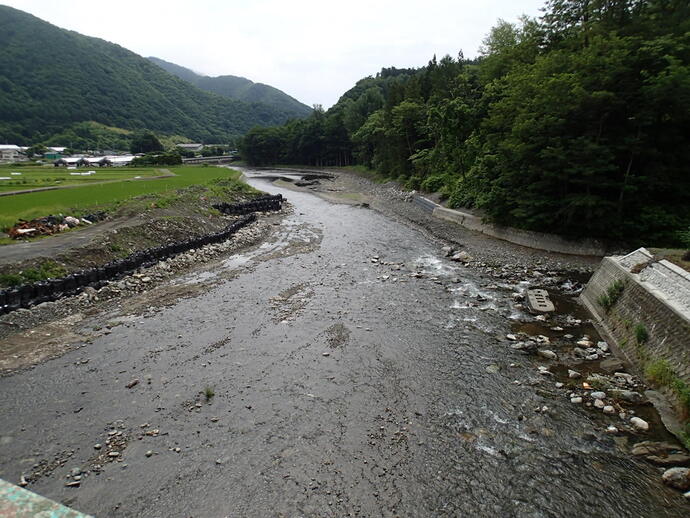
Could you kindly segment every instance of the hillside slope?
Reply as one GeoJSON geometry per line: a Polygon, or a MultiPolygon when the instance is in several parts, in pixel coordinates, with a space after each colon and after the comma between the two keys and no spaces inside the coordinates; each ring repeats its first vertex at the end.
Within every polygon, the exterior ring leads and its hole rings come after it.
{"type": "Polygon", "coordinates": [[[146,59],[115,44],[58,28],[27,13],[5,6],[0,6],[0,46],[3,50],[3,65],[0,69],[0,140],[22,144],[44,140],[76,122],[91,121],[127,129],[147,128],[160,133],[183,135],[206,142],[219,142],[242,134],[255,125],[273,125],[281,123],[293,116],[290,112],[260,103],[245,103],[203,91],[166,72],[146,59]]]}
{"type": "Polygon", "coordinates": [[[148,59],[168,72],[194,85],[203,90],[236,100],[252,103],[263,103],[284,111],[295,117],[306,117],[312,112],[311,108],[303,104],[277,88],[261,83],[256,83],[243,77],[228,75],[213,77],[198,74],[189,69],[155,57],[149,57],[148,59]]]}

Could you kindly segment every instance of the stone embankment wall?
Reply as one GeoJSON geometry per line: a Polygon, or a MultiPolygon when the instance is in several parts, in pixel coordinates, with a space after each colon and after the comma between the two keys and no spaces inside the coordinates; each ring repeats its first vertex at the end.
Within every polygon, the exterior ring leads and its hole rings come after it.
{"type": "Polygon", "coordinates": [[[690,388],[690,273],[665,260],[656,261],[646,249],[642,248],[622,257],[605,257],[581,296],[581,301],[593,315],[599,328],[616,347],[619,354],[641,373],[653,378],[654,371],[665,373],[668,380],[659,387],[674,401],[682,414],[688,412],[687,403],[683,404],[678,388],[678,380],[690,388]],[[613,300],[608,301],[601,299],[613,293],[613,300]],[[618,280],[618,295],[613,287],[618,280]]]}
{"type": "Polygon", "coordinates": [[[558,235],[522,230],[509,227],[502,227],[483,222],[481,217],[468,213],[443,207],[426,198],[415,195],[414,202],[429,212],[435,217],[455,223],[465,228],[483,233],[490,236],[526,247],[542,250],[572,255],[578,255],[601,256],[605,255],[607,249],[606,244],[600,241],[591,239],[581,240],[568,240],[558,235]]]}

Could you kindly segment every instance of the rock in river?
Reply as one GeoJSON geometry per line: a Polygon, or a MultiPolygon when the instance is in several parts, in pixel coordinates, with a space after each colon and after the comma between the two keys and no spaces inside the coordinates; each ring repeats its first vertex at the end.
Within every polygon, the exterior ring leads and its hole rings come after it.
{"type": "Polygon", "coordinates": [[[690,468],[680,467],[674,467],[665,471],[662,476],[663,481],[668,485],[677,489],[684,490],[690,489],[690,468]]]}
{"type": "Polygon", "coordinates": [[[644,420],[638,417],[632,417],[630,420],[631,424],[638,430],[647,431],[649,428],[649,424],[644,420]]]}
{"type": "Polygon", "coordinates": [[[539,350],[538,352],[539,356],[552,360],[556,360],[558,355],[554,352],[550,350],[539,350]]]}

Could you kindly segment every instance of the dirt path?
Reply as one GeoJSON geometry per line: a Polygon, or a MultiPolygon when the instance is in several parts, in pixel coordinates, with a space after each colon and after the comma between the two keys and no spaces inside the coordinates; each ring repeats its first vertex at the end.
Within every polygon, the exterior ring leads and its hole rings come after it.
{"type": "MultiPolygon", "coordinates": [[[[86,227],[80,227],[76,230],[57,234],[44,238],[31,241],[21,241],[11,244],[0,246],[0,265],[20,262],[43,257],[54,257],[64,252],[90,244],[96,238],[110,231],[127,226],[133,226],[143,223],[144,219],[136,218],[123,218],[102,222],[86,227]]],[[[162,168],[158,170],[162,175],[145,179],[157,179],[175,176],[169,169],[162,168]]],[[[81,187],[81,185],[73,186],[55,187],[60,188],[81,187]]],[[[109,182],[97,182],[101,183],[111,183],[109,182]]]]}
{"type": "MultiPolygon", "coordinates": [[[[196,285],[203,286],[187,299],[164,298],[165,285],[134,303],[122,301],[105,313],[86,314],[74,327],[75,334],[89,335],[60,357],[0,379],[0,477],[15,482],[25,475],[30,489],[97,517],[378,517],[479,516],[484,517],[687,516],[687,505],[679,494],[661,486],[656,468],[636,460],[604,431],[606,417],[587,413],[554,388],[554,379],[537,374],[537,361],[509,348],[504,341],[516,311],[511,295],[517,286],[440,258],[437,243],[424,234],[365,208],[330,204],[310,194],[281,190],[295,206],[294,214],[277,226],[272,239],[250,251],[220,261],[169,283],[168,291],[196,285]]],[[[256,184],[272,193],[280,191],[274,185],[256,184]]]]}
{"type": "Polygon", "coordinates": [[[96,238],[109,231],[126,226],[134,225],[144,222],[138,218],[126,218],[101,222],[74,231],[57,234],[49,237],[28,242],[19,242],[15,244],[0,246],[0,263],[13,263],[43,257],[54,257],[66,251],[87,245],[96,238]]]}

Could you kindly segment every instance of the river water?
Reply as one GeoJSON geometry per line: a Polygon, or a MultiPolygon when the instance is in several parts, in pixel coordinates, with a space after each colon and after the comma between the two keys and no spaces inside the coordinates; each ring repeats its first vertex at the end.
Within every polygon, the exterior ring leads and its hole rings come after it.
{"type": "Polygon", "coordinates": [[[270,193],[283,193],[295,207],[270,242],[173,282],[179,283],[218,281],[202,294],[138,315],[110,315],[112,331],[82,348],[28,370],[0,378],[0,477],[16,483],[22,474],[31,476],[29,489],[96,516],[159,517],[443,516],[558,517],[687,516],[688,508],[681,495],[662,486],[658,469],[631,457],[614,438],[603,433],[605,423],[554,388],[554,378],[538,375],[537,366],[545,364],[511,349],[505,337],[523,316],[510,296],[517,287],[497,284],[495,279],[441,257],[439,242],[366,208],[328,203],[310,194],[285,190],[254,176],[249,182],[270,193]],[[83,471],[80,487],[65,487],[77,471],[83,471]],[[232,281],[217,275],[223,270],[238,270],[232,281]],[[109,458],[102,453],[115,449],[120,456],[109,458]],[[125,386],[134,377],[141,382],[130,389],[125,386]]]}

